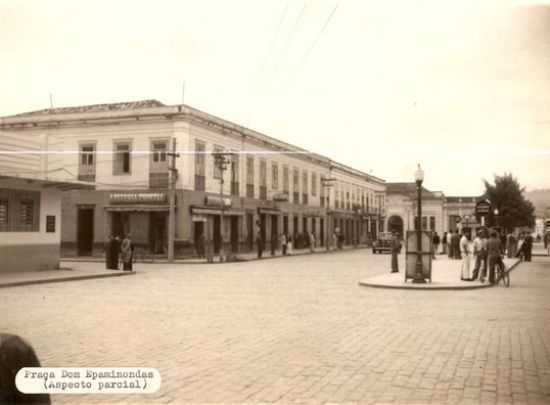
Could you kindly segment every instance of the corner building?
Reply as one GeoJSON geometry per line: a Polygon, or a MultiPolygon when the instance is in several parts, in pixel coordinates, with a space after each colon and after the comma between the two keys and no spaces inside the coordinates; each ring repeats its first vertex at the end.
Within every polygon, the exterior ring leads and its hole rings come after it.
{"type": "Polygon", "coordinates": [[[64,160],[64,171],[71,174],[75,179],[95,184],[95,189],[64,193],[62,208],[62,247],[64,256],[102,255],[109,235],[131,234],[139,255],[166,255],[168,248],[168,204],[170,152],[174,141],[179,155],[175,160],[176,176],[175,252],[178,257],[195,255],[201,240],[207,239],[213,243],[214,252],[218,252],[223,243],[225,251],[240,252],[254,250],[257,230],[262,233],[267,253],[272,246],[278,250],[279,236],[283,232],[294,236],[296,247],[305,247],[308,239],[301,235],[313,230],[319,247],[325,245],[335,229],[343,233],[346,244],[363,243],[374,237],[384,224],[385,181],[324,157],[190,107],[186,105],[167,106],[155,100],[134,102],[49,109],[3,118],[4,129],[13,133],[46,134],[62,139],[59,152],[64,160]],[[232,152],[227,169],[222,172],[215,166],[213,152],[232,152]]]}

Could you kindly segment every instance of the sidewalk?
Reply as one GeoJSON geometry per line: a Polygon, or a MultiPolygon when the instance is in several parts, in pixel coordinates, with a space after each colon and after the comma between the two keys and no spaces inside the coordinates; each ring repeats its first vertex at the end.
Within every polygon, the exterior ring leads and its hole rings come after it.
{"type": "MultiPolygon", "coordinates": [[[[269,249],[264,250],[261,260],[257,258],[257,252],[253,251],[240,253],[236,254],[237,261],[244,261],[263,260],[296,256],[315,254],[336,253],[346,251],[361,249],[367,249],[371,247],[364,244],[360,244],[356,246],[345,246],[341,249],[332,248],[327,251],[325,247],[316,247],[312,253],[309,248],[301,249],[293,249],[293,255],[282,255],[282,250],[276,250],[276,254],[272,256],[269,249]]],[[[102,257],[89,256],[87,257],[66,257],[62,258],[63,261],[84,262],[91,262],[102,263],[105,259],[102,257]]],[[[208,264],[206,259],[195,257],[189,257],[187,258],[174,259],[174,263],[191,264],[208,264]]],[[[134,262],[139,263],[169,263],[166,258],[139,258],[134,262]]],[[[210,263],[221,263],[218,255],[214,255],[214,261],[210,263]]]]}
{"type": "MultiPolygon", "coordinates": [[[[405,282],[405,259],[404,255],[400,255],[399,260],[399,268],[401,270],[397,273],[387,273],[358,281],[360,286],[379,288],[405,289],[424,290],[463,290],[470,289],[485,288],[493,286],[486,280],[484,284],[479,281],[464,281],[460,280],[462,260],[453,260],[449,259],[444,256],[437,256],[436,260],[432,261],[431,281],[424,284],[415,284],[410,279],[405,282]]],[[[506,257],[503,261],[508,271],[512,270],[520,263],[520,259],[508,259],[506,257]]],[[[511,286],[513,286],[513,280],[511,280],[511,286]]],[[[474,269],[472,265],[471,271],[474,269]]]]}
{"type": "Polygon", "coordinates": [[[102,268],[98,269],[97,266],[92,267],[88,266],[77,266],[73,267],[65,267],[55,270],[25,271],[17,271],[0,273],[0,288],[21,286],[35,284],[81,280],[99,278],[126,276],[137,274],[133,271],[109,270],[102,268]]]}

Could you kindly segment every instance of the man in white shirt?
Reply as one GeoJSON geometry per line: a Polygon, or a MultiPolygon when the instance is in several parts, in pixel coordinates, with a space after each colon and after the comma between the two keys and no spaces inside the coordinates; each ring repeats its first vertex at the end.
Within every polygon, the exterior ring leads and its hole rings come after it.
{"type": "Polygon", "coordinates": [[[482,252],[482,248],[483,242],[482,244],[481,234],[478,232],[473,242],[473,252],[475,260],[475,263],[473,271],[472,280],[476,280],[478,278],[480,266],[481,266],[481,261],[485,259],[484,258],[482,252]]]}
{"type": "Polygon", "coordinates": [[[462,263],[461,276],[461,280],[467,281],[471,281],[470,274],[470,267],[469,244],[469,240],[465,233],[463,232],[459,243],[460,245],[460,250],[462,257],[463,262],[462,263]]]}

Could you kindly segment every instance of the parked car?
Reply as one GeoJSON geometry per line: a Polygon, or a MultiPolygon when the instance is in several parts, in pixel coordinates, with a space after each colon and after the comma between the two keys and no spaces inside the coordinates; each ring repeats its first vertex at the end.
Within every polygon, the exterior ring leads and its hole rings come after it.
{"type": "Polygon", "coordinates": [[[392,245],[392,237],[393,239],[392,233],[388,232],[381,232],[373,242],[372,246],[373,254],[380,253],[391,253],[392,245]]]}

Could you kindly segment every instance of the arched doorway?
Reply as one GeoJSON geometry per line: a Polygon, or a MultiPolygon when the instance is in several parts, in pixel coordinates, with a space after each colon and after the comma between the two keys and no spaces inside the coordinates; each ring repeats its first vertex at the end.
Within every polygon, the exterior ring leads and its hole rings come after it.
{"type": "Polygon", "coordinates": [[[392,215],[394,216],[389,217],[388,222],[388,227],[387,225],[388,232],[397,232],[399,238],[403,238],[404,234],[403,235],[404,225],[403,220],[400,216],[396,215],[392,215]]]}

